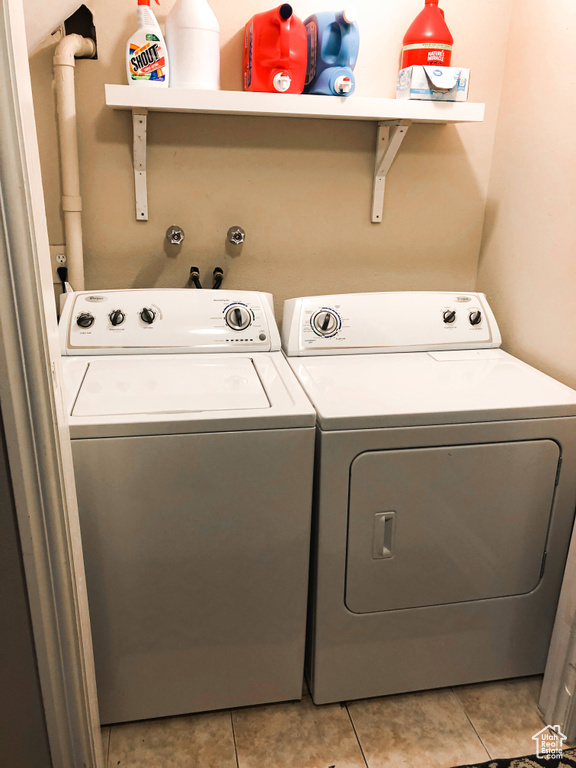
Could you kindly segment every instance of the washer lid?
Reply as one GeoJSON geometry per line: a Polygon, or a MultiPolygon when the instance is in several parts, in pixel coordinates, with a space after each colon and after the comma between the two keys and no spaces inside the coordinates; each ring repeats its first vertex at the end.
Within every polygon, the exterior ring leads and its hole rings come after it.
{"type": "Polygon", "coordinates": [[[124,360],[120,365],[117,360],[99,359],[89,364],[72,411],[73,416],[143,415],[210,411],[220,411],[270,408],[270,404],[251,358],[206,359],[187,357],[172,359],[149,358],[124,360]]]}
{"type": "Polygon", "coordinates": [[[544,374],[500,350],[472,350],[464,351],[339,356],[289,359],[291,365],[316,409],[320,426],[325,430],[411,426],[576,415],[576,392],[544,374]]]}

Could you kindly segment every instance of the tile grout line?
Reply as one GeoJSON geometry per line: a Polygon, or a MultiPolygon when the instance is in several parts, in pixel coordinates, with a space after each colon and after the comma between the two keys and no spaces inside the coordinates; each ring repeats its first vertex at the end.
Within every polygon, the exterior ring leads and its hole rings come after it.
{"type": "Polygon", "coordinates": [[[369,768],[369,766],[360,740],[351,714],[348,706],[348,702],[344,702],[344,706],[348,715],[349,719],[355,735],[361,754],[365,764],[366,768],[369,768]]]}
{"type": "Polygon", "coordinates": [[[450,689],[456,698],[462,710],[471,726],[477,737],[484,749],[490,760],[494,759],[490,753],[487,747],[474,725],[474,724],[469,716],[463,703],[453,687],[450,689]]]}
{"type": "Polygon", "coordinates": [[[234,746],[235,754],[236,767],[239,768],[239,759],[236,740],[232,709],[229,709],[230,715],[232,733],[234,746]]]}

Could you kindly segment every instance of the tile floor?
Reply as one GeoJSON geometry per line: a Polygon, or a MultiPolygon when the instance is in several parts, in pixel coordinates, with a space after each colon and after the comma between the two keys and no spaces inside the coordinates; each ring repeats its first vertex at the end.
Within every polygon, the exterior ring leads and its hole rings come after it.
{"type": "Polygon", "coordinates": [[[512,680],[316,707],[307,693],[300,701],[120,725],[101,729],[108,768],[424,768],[450,768],[457,765],[528,754],[535,752],[532,736],[543,727],[536,709],[541,677],[512,680]]]}

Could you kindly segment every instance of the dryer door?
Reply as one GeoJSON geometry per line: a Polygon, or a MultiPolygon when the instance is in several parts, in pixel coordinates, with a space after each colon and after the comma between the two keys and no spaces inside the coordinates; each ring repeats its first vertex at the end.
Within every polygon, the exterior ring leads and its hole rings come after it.
{"type": "Polygon", "coordinates": [[[351,468],[346,589],[346,606],[353,612],[364,613],[468,601],[522,594],[532,591],[539,583],[543,569],[547,535],[551,513],[560,451],[553,440],[530,441],[369,452],[358,455],[351,468]]]}

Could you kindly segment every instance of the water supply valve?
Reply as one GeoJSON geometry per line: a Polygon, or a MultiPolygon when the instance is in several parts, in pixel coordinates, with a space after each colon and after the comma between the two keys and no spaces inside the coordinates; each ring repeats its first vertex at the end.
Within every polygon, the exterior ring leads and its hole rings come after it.
{"type": "Polygon", "coordinates": [[[170,244],[177,245],[181,245],[185,238],[185,233],[183,229],[177,226],[170,226],[166,231],[166,238],[170,244]]]}
{"type": "Polygon", "coordinates": [[[229,228],[227,234],[227,238],[230,243],[234,245],[240,245],[244,243],[246,238],[246,234],[242,227],[237,226],[233,226],[229,228]]]}

